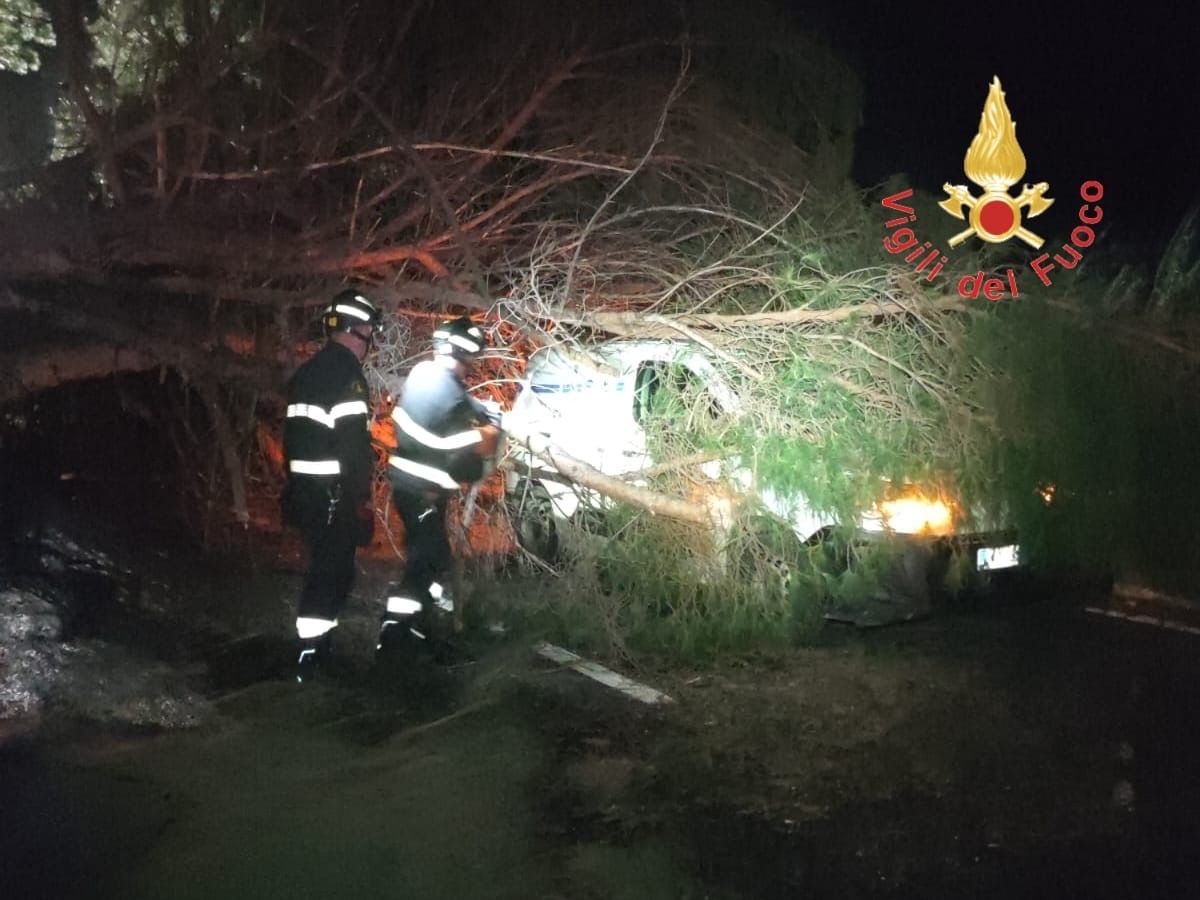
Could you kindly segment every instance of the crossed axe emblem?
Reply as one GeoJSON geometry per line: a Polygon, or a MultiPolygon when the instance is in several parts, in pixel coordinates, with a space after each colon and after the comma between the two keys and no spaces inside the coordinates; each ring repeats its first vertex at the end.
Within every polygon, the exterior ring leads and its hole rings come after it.
{"type": "Polygon", "coordinates": [[[949,196],[938,204],[953,217],[969,220],[970,227],[952,237],[948,243],[952,249],[973,235],[990,242],[999,243],[1014,235],[1035,249],[1040,248],[1044,240],[1021,224],[1021,209],[1027,208],[1029,217],[1038,216],[1052,205],[1055,200],[1043,196],[1049,188],[1048,182],[1041,182],[1034,186],[1026,184],[1021,194],[1014,198],[1001,188],[990,187],[978,198],[974,197],[966,186],[946,183],[942,186],[949,196]],[[964,207],[968,212],[964,216],[964,207]]]}

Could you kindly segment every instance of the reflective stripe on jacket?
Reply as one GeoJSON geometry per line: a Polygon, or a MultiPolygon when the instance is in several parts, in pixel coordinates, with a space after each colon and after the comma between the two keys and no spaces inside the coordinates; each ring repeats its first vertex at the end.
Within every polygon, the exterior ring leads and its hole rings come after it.
{"type": "Polygon", "coordinates": [[[326,485],[340,484],[343,500],[356,505],[370,497],[375,458],[370,443],[369,420],[370,409],[368,388],[358,360],[348,348],[331,341],[293,374],[288,386],[288,403],[284,431],[284,452],[287,460],[289,480],[315,482],[326,485]]]}
{"type": "Polygon", "coordinates": [[[392,414],[397,444],[395,453],[389,457],[389,472],[394,486],[416,486],[454,491],[461,483],[478,480],[483,474],[483,461],[474,448],[483,438],[474,426],[488,422],[485,408],[469,396],[463,383],[445,364],[435,360],[426,360],[415,366],[406,379],[392,414]]]}

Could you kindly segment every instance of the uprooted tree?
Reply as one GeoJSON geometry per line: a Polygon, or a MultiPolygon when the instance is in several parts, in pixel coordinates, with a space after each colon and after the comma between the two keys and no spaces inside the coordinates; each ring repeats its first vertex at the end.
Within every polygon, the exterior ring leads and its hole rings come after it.
{"type": "MultiPolygon", "coordinates": [[[[355,283],[383,303],[394,324],[372,369],[381,390],[419,354],[433,318],[450,310],[478,313],[502,347],[488,373],[499,398],[529,348],[616,336],[681,338],[704,346],[745,396],[745,414],[723,428],[665,445],[667,456],[684,462],[730,453],[759,458],[759,475],[848,514],[870,496],[880,477],[952,478],[966,497],[993,492],[1005,358],[972,344],[972,319],[987,316],[879,264],[877,223],[846,180],[860,103],[855,75],[819,42],[759,9],[700,3],[686,21],[672,4],[647,4],[615,23],[600,3],[554,4],[554,25],[539,5],[480,5],[433,0],[404,4],[170,0],[23,0],[0,26],[1,58],[32,70],[36,61],[66,86],[42,127],[48,145],[0,161],[0,314],[19,324],[29,339],[3,352],[0,403],[68,381],[133,370],[170,370],[210,415],[210,453],[239,520],[248,517],[243,471],[255,432],[277,425],[282,380],[303,354],[317,308],[342,285],[355,283]]],[[[636,490],[575,465],[574,478],[635,506],[688,522],[710,515],[691,490],[696,468],[666,466],[636,490]]],[[[1084,330],[1100,329],[1133,347],[1166,347],[1188,366],[1196,360],[1190,333],[1160,316],[1185,290],[1154,293],[1158,326],[1125,316],[1098,320],[1070,299],[1054,298],[1084,330]]],[[[1118,278],[1105,312],[1126,312],[1118,278]]],[[[573,463],[553,448],[540,448],[560,469],[573,463]]],[[[1028,459],[1020,479],[1049,474],[1028,459]]],[[[1178,249],[1187,270],[1195,243],[1178,249]]]]}
{"type": "Polygon", "coordinates": [[[637,21],[606,27],[601,8],[581,3],[569,28],[546,26],[535,8],[521,13],[416,2],[399,13],[390,5],[223,4],[55,1],[17,8],[15,23],[69,85],[53,118],[54,145],[42,165],[9,168],[0,237],[3,312],[25,325],[31,339],[6,354],[3,398],[121,370],[168,368],[203,390],[217,423],[242,396],[278,389],[318,305],[346,280],[367,287],[393,313],[411,318],[418,331],[431,312],[456,307],[489,314],[503,342],[563,340],[594,311],[723,303],[739,277],[738,247],[771,238],[766,223],[794,212],[818,168],[836,185],[858,105],[852,80],[829,55],[779,42],[758,57],[792,80],[772,114],[791,122],[807,152],[758,134],[737,104],[757,98],[739,39],[724,48],[687,35],[692,24],[651,8],[637,21]]]}

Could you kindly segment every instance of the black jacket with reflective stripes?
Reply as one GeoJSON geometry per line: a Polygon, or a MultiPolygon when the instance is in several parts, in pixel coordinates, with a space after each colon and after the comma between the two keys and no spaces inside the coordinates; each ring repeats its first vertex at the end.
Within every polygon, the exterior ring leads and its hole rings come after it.
{"type": "Polygon", "coordinates": [[[340,484],[340,503],[351,509],[370,497],[375,458],[369,431],[369,390],[358,360],[349,349],[330,340],[319,352],[297,370],[288,384],[288,405],[284,431],[284,451],[288,472],[288,490],[293,502],[316,513],[327,510],[330,488],[340,484]]]}
{"type": "Polygon", "coordinates": [[[490,418],[485,407],[469,395],[461,379],[444,364],[435,359],[423,361],[414,367],[406,379],[392,414],[398,447],[389,458],[389,475],[394,487],[421,490],[454,491],[461,483],[478,481],[483,475],[484,461],[476,450],[482,436],[473,426],[489,423],[490,418]]]}

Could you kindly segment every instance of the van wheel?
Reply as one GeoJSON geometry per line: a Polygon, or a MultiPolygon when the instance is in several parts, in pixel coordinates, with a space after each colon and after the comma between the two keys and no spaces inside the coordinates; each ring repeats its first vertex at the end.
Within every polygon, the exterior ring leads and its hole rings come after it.
{"type": "Polygon", "coordinates": [[[510,519],[519,544],[527,552],[548,563],[556,562],[559,554],[559,538],[551,498],[542,484],[522,482],[507,498],[506,503],[510,519]]]}
{"type": "Polygon", "coordinates": [[[785,524],[766,517],[755,517],[735,531],[732,539],[730,559],[737,579],[767,593],[786,595],[806,556],[803,545],[790,528],[785,524]]]}

